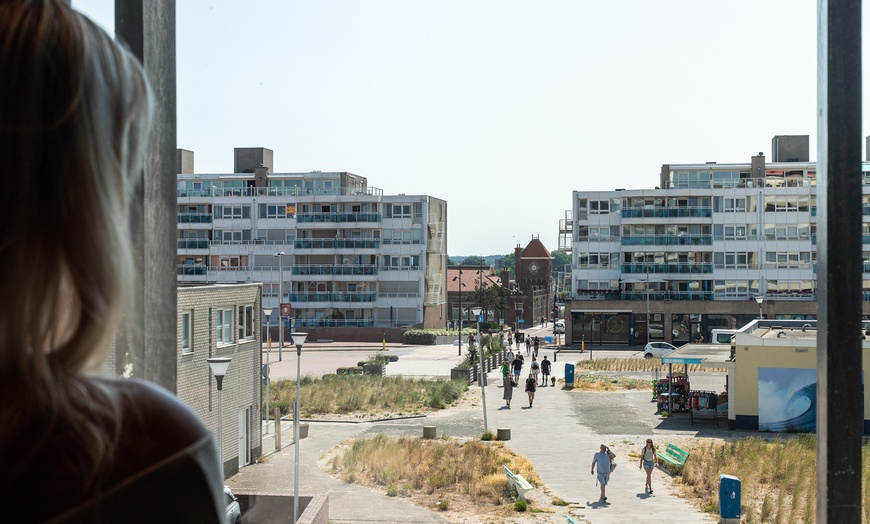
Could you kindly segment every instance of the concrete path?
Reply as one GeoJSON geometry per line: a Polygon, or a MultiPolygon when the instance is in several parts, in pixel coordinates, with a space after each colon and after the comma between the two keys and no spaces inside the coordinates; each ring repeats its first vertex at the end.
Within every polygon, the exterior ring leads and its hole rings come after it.
{"type": "MultiPolygon", "coordinates": [[[[510,428],[512,439],[505,444],[531,461],[549,492],[541,500],[558,496],[572,504],[566,510],[577,521],[597,524],[626,523],[699,523],[716,522],[715,516],[701,513],[675,495],[667,475],[657,469],[653,474],[654,495],[644,494],[645,473],[637,467],[640,458],[627,456],[639,452],[645,439],[652,436],[660,447],[664,447],[672,436],[691,437],[699,433],[714,434],[720,431],[706,427],[689,427],[672,419],[665,422],[653,415],[655,408],[649,392],[587,393],[567,391],[557,387],[539,387],[533,407],[529,409],[526,395],[521,388],[515,389],[511,409],[503,409],[500,372],[492,371],[486,391],[488,427],[494,434],[497,428],[510,428]],[[608,444],[617,455],[618,468],[612,475],[606,504],[598,502],[599,490],[590,471],[593,454],[601,443],[608,444]]],[[[309,437],[300,442],[300,494],[325,493],[329,495],[330,522],[354,522],[413,523],[447,522],[440,514],[414,506],[404,499],[387,497],[366,488],[340,482],[321,470],[317,462],[322,455],[345,439],[382,433],[393,435],[422,435],[422,425],[436,425],[439,436],[478,437],[483,431],[483,408],[479,404],[469,407],[453,408],[421,418],[358,424],[311,422],[309,437]]],[[[244,468],[226,483],[241,492],[260,490],[292,495],[294,447],[287,444],[281,451],[270,456],[265,462],[244,468]]],[[[411,349],[388,367],[389,373],[410,376],[445,376],[459,358],[455,346],[427,346],[411,349]]],[[[553,364],[553,376],[564,377],[564,362],[578,360],[572,355],[553,364]]],[[[563,516],[535,514],[535,522],[566,522],[563,516]]],[[[284,443],[292,443],[292,423],[284,421],[284,443]]],[[[264,451],[275,445],[271,439],[264,438],[264,451]]],[[[718,378],[705,374],[704,380],[715,383],[718,378]]],[[[552,351],[544,349],[539,356],[547,355],[552,361],[552,351]]],[[[480,393],[476,383],[471,390],[480,393]]]]}

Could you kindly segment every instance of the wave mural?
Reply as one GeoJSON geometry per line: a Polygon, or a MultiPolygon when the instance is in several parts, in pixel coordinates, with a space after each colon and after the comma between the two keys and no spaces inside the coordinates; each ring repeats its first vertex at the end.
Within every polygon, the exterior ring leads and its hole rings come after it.
{"type": "Polygon", "coordinates": [[[759,413],[759,430],[780,432],[785,431],[801,431],[814,432],[816,428],[816,369],[774,368],[758,368],[759,387],[758,391],[759,413]]]}

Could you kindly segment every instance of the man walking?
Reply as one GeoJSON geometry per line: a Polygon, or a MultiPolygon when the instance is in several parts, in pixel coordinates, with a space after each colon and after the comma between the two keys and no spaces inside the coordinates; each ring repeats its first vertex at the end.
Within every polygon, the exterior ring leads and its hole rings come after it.
{"type": "Polygon", "coordinates": [[[534,356],[536,357],[538,354],[540,343],[539,337],[537,336],[535,337],[534,338],[534,356]]]}
{"type": "Polygon", "coordinates": [[[616,457],[605,444],[601,444],[599,452],[595,453],[593,459],[591,467],[591,473],[595,475],[596,466],[598,470],[597,477],[597,481],[600,486],[600,502],[606,502],[607,500],[605,489],[610,477],[612,459],[616,457]]]}
{"type": "Polygon", "coordinates": [[[540,364],[542,376],[542,386],[546,387],[548,382],[551,369],[551,362],[548,360],[546,354],[540,364]]]}
{"type": "Polygon", "coordinates": [[[525,339],[526,353],[526,355],[529,355],[531,350],[531,337],[527,335],[525,339]]]}
{"type": "Polygon", "coordinates": [[[523,360],[519,352],[515,357],[512,363],[513,373],[515,378],[514,382],[519,384],[521,372],[523,364],[523,360]]]}

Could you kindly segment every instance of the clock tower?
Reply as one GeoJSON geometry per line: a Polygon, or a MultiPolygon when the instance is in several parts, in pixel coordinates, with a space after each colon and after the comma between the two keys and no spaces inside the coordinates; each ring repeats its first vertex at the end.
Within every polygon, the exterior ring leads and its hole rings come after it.
{"type": "Polygon", "coordinates": [[[525,248],[517,245],[515,249],[515,278],[518,290],[523,294],[522,316],[524,320],[522,328],[527,328],[539,323],[541,318],[549,318],[552,304],[551,276],[553,259],[550,253],[537,236],[533,236],[525,248]]]}

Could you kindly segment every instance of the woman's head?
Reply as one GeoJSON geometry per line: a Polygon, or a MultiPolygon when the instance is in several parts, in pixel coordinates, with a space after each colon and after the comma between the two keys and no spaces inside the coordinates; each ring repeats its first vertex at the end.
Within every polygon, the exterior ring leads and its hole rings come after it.
{"type": "Polygon", "coordinates": [[[647,439],[646,444],[647,447],[654,447],[652,439],[647,439]]]}
{"type": "Polygon", "coordinates": [[[0,256],[5,270],[0,275],[0,293],[4,304],[0,310],[0,375],[4,381],[12,375],[28,379],[78,372],[94,359],[94,350],[104,348],[124,308],[127,287],[134,270],[130,250],[129,202],[138,177],[149,126],[150,94],[144,75],[136,60],[92,22],[72,9],[65,0],[0,0],[0,89],[0,256]]]}

